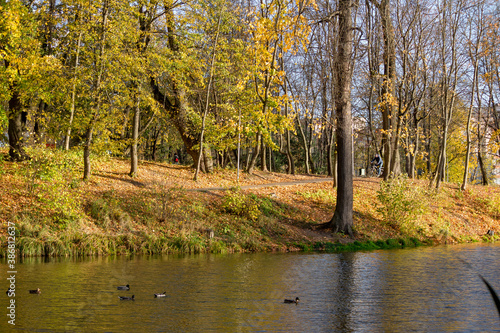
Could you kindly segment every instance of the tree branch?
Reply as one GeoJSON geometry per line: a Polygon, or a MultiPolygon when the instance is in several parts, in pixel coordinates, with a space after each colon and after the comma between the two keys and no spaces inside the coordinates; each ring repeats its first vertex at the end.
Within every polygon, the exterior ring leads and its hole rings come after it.
{"type": "Polygon", "coordinates": [[[327,23],[331,22],[337,15],[338,17],[340,13],[339,11],[335,11],[327,16],[315,22],[314,24],[327,23]]]}

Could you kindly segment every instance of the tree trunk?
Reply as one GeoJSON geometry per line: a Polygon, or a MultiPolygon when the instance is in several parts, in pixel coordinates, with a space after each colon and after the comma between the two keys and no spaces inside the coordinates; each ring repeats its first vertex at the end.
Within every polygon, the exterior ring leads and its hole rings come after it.
{"type": "Polygon", "coordinates": [[[137,86],[135,100],[135,107],[133,121],[132,137],[131,152],[131,167],[129,175],[132,177],[138,177],[138,140],[139,136],[140,116],[140,90],[137,86]]]}
{"type": "Polygon", "coordinates": [[[102,18],[99,52],[98,57],[99,61],[97,65],[98,69],[98,72],[95,78],[94,89],[94,104],[92,108],[92,113],[91,118],[87,126],[86,137],[84,148],[84,165],[83,180],[88,180],[91,174],[90,155],[94,129],[101,110],[101,83],[104,70],[104,62],[103,58],[105,49],[106,35],[106,28],[109,9],[107,1],[104,1],[102,11],[102,18]]]}
{"type": "Polygon", "coordinates": [[[251,159],[251,155],[250,150],[252,149],[248,146],[247,146],[246,150],[245,167],[245,171],[246,169],[248,173],[248,171],[250,166],[251,159]]]}
{"type": "Polygon", "coordinates": [[[411,149],[409,155],[408,170],[408,174],[409,178],[414,179],[415,179],[416,163],[416,157],[419,150],[419,147],[420,137],[418,129],[418,125],[415,126],[416,130],[414,140],[414,147],[412,151],[411,149]]]}
{"type": "Polygon", "coordinates": [[[313,160],[312,155],[312,141],[314,133],[312,127],[310,130],[310,135],[308,139],[308,149],[307,153],[308,157],[308,160],[310,164],[310,171],[312,174],[316,174],[316,167],[313,160]]]}
{"type": "Polygon", "coordinates": [[[9,101],[8,124],[9,146],[9,156],[12,161],[21,161],[25,160],[29,158],[25,151],[24,147],[25,145],[23,137],[23,133],[26,122],[27,114],[22,111],[22,105],[19,94],[16,90],[15,84],[13,84],[11,88],[13,92],[11,99],[9,101]]]}
{"type": "Polygon", "coordinates": [[[481,172],[482,178],[482,185],[487,186],[489,185],[488,175],[486,169],[484,161],[481,150],[479,147],[478,152],[478,160],[481,172]]]}
{"type": "Polygon", "coordinates": [[[48,104],[46,103],[42,100],[40,100],[38,106],[37,110],[34,116],[33,140],[33,142],[36,145],[42,143],[43,135],[43,118],[45,114],[48,107],[48,104]]]}
{"type": "Polygon", "coordinates": [[[329,134],[328,145],[327,159],[328,167],[328,175],[334,178],[334,188],[336,185],[336,170],[337,172],[336,165],[336,150],[335,135],[336,133],[334,127],[334,121],[335,123],[333,111],[330,118],[330,121],[331,119],[329,126],[330,130],[329,134]]]}
{"type": "Polygon", "coordinates": [[[217,24],[217,28],[216,35],[214,41],[213,50],[210,65],[210,70],[209,79],[206,96],[205,106],[202,119],[202,126],[200,135],[198,157],[194,179],[195,181],[197,180],[204,148],[203,143],[205,127],[206,119],[208,113],[209,105],[209,99],[211,86],[214,74],[214,67],[216,55],[216,50],[220,29],[221,13],[219,13],[217,24]]]}
{"type": "MultiPolygon", "coordinates": [[[[482,185],[487,186],[489,182],[487,173],[486,168],[483,157],[483,149],[484,151],[483,145],[484,135],[481,130],[482,110],[482,102],[478,96],[477,106],[478,104],[477,125],[477,151],[478,161],[482,177],[482,185]]],[[[484,124],[485,132],[487,128],[487,123],[484,124]]],[[[489,115],[486,115],[485,119],[489,119],[489,115]]],[[[479,91],[479,87],[476,87],[476,90],[479,91]]]]}
{"type": "Polygon", "coordinates": [[[287,142],[287,146],[286,150],[288,161],[288,173],[294,175],[295,175],[295,166],[293,158],[291,151],[291,145],[290,134],[290,130],[287,130],[287,139],[286,137],[287,142]]]}
{"type": "Polygon", "coordinates": [[[474,70],[471,97],[468,113],[467,123],[466,128],[466,135],[467,143],[466,154],[465,158],[464,171],[461,188],[462,192],[466,189],[468,177],[469,169],[470,156],[471,144],[471,122],[473,107],[473,103],[476,83],[477,77],[478,62],[477,59],[474,63],[474,70]]]}
{"type": "MultiPolygon", "coordinates": [[[[290,174],[295,175],[295,166],[292,153],[291,150],[291,142],[290,129],[286,129],[286,152],[288,163],[287,173],[290,174]]],[[[286,103],[284,108],[285,114],[285,115],[288,119],[289,116],[289,108],[290,104],[286,103]]],[[[283,87],[285,95],[288,95],[288,81],[285,80],[283,87]]],[[[284,67],[283,61],[281,63],[282,69],[283,71],[284,67]]]]}
{"type": "Polygon", "coordinates": [[[153,138],[151,156],[151,160],[153,161],[157,161],[158,142],[158,138],[161,131],[161,127],[157,132],[156,127],[156,125],[153,131],[153,138]]]}
{"type": "Polygon", "coordinates": [[[84,153],[83,157],[84,163],[84,167],[83,180],[87,180],[90,178],[91,172],[90,155],[92,139],[93,139],[93,124],[90,124],[88,128],[86,134],[86,138],[84,146],[84,153]]]}
{"type": "Polygon", "coordinates": [[[252,152],[252,157],[249,164],[247,168],[247,172],[250,174],[252,174],[256,164],[256,162],[260,154],[261,138],[260,129],[259,132],[257,134],[257,142],[252,152]]]}
{"type": "MultiPolygon", "coordinates": [[[[442,130],[440,158],[434,179],[431,182],[436,180],[436,189],[439,189],[442,181],[445,180],[446,173],[447,149],[447,144],[449,129],[452,119],[457,95],[456,90],[458,82],[459,67],[458,58],[459,52],[457,45],[458,34],[462,10],[459,8],[452,8],[451,2],[444,4],[439,17],[441,28],[440,34],[441,42],[440,57],[442,78],[440,86],[442,121],[441,126],[442,130]]],[[[455,6],[463,5],[464,3],[457,3],[455,6]]]]}
{"type": "Polygon", "coordinates": [[[327,146],[327,174],[329,177],[333,177],[333,158],[332,149],[332,145],[329,143],[327,146]]]}
{"type": "Polygon", "coordinates": [[[261,170],[265,172],[269,171],[268,170],[267,165],[267,151],[266,146],[264,140],[261,140],[261,170]]]}
{"type": "Polygon", "coordinates": [[[300,121],[300,118],[297,114],[296,120],[297,118],[297,122],[300,132],[303,143],[305,156],[305,168],[306,174],[310,174],[309,161],[309,153],[308,142],[300,121]]]}
{"type": "Polygon", "coordinates": [[[333,180],[333,188],[336,188],[338,184],[338,159],[337,148],[335,144],[333,151],[333,159],[333,176],[332,174],[333,180]]]}
{"type": "Polygon", "coordinates": [[[74,118],[76,94],[76,88],[77,72],[79,64],[79,59],[80,47],[82,35],[82,31],[80,31],[77,43],[77,47],[75,59],[73,78],[71,93],[70,116],[68,127],[66,134],[64,146],[64,150],[69,150],[72,127],[74,118]]]}
{"type": "Polygon", "coordinates": [[[339,232],[353,236],[353,200],[352,151],[352,126],[351,103],[350,99],[351,89],[352,68],[351,64],[352,50],[352,38],[353,40],[351,9],[352,4],[351,0],[339,0],[339,37],[337,58],[336,65],[336,79],[337,87],[335,97],[335,104],[337,119],[338,168],[337,200],[334,214],[329,224],[332,228],[333,232],[339,232]]]}
{"type": "Polygon", "coordinates": [[[398,165],[395,161],[398,150],[394,145],[396,137],[393,132],[396,127],[397,118],[394,110],[394,106],[391,101],[391,96],[394,96],[394,85],[396,77],[396,59],[395,38],[390,9],[390,0],[382,0],[378,3],[374,0],[370,0],[377,8],[380,14],[384,39],[384,75],[382,89],[382,118],[383,122],[382,143],[382,149],[384,153],[384,170],[383,173],[385,181],[394,173],[395,175],[398,170],[391,169],[398,165]]]}
{"type": "MultiPolygon", "coordinates": [[[[478,2],[478,9],[476,18],[477,28],[477,35],[474,36],[470,35],[467,44],[469,47],[469,57],[473,65],[473,80],[471,88],[471,95],[468,113],[467,126],[466,132],[467,136],[467,149],[465,162],[463,179],[461,187],[462,192],[466,188],[468,176],[471,145],[471,134],[470,136],[474,98],[476,91],[479,92],[478,81],[479,72],[478,74],[480,51],[483,28],[483,13],[478,2]]],[[[478,142],[480,142],[480,125],[479,123],[480,119],[481,99],[478,95],[478,142]]],[[[482,161],[480,147],[479,145],[478,150],[478,160],[481,166],[482,161]]],[[[480,170],[484,171],[482,165],[480,170]]],[[[486,176],[484,172],[482,176],[486,176]]]]}
{"type": "Polygon", "coordinates": [[[273,153],[273,151],[271,147],[269,147],[269,153],[268,151],[269,161],[269,172],[277,171],[276,168],[275,157],[273,153]]]}
{"type": "MultiPolygon", "coordinates": [[[[150,85],[152,89],[154,98],[158,103],[164,107],[172,123],[178,131],[188,153],[196,163],[200,152],[194,148],[199,143],[197,133],[191,133],[189,130],[196,127],[192,122],[188,114],[188,109],[186,93],[184,88],[173,79],[168,90],[171,91],[171,97],[162,92],[158,83],[155,77],[150,77],[150,85]]],[[[176,31],[176,25],[174,21],[174,11],[173,0],[168,0],[165,5],[165,16],[167,29],[168,45],[170,49],[175,57],[182,57],[181,52],[179,48],[176,31]]],[[[204,172],[213,172],[213,162],[211,153],[209,149],[204,148],[201,169],[204,172]]]]}
{"type": "Polygon", "coordinates": [[[430,127],[431,117],[429,117],[427,122],[424,122],[423,131],[425,138],[425,142],[426,162],[426,169],[428,177],[432,177],[431,172],[432,172],[431,167],[431,140],[432,140],[430,127]]]}

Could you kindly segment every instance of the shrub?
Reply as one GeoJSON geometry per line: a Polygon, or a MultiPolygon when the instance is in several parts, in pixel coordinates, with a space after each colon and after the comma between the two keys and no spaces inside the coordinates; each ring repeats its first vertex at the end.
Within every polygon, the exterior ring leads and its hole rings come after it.
{"type": "Polygon", "coordinates": [[[380,188],[377,193],[377,197],[380,202],[380,206],[376,209],[382,216],[384,222],[398,229],[402,232],[411,233],[415,231],[418,218],[426,211],[428,205],[425,196],[425,191],[408,180],[407,176],[398,176],[398,177],[382,182],[380,188]]]}
{"type": "Polygon", "coordinates": [[[231,189],[222,199],[221,208],[226,212],[235,215],[245,217],[253,221],[257,221],[261,214],[259,208],[259,204],[255,198],[251,196],[247,196],[238,189],[231,189]]]}
{"type": "Polygon", "coordinates": [[[80,155],[75,151],[63,151],[56,149],[27,148],[27,151],[31,157],[26,163],[26,167],[21,171],[24,178],[28,195],[34,197],[39,204],[43,207],[45,211],[49,211],[56,216],[55,222],[60,222],[76,220],[79,213],[80,201],[78,193],[79,182],[78,177],[78,171],[80,155]]]}
{"type": "Polygon", "coordinates": [[[268,198],[260,198],[258,197],[254,194],[250,194],[250,200],[253,200],[256,204],[257,202],[259,210],[264,214],[264,215],[269,217],[274,216],[279,216],[283,214],[283,210],[281,206],[272,200],[268,198]]]}

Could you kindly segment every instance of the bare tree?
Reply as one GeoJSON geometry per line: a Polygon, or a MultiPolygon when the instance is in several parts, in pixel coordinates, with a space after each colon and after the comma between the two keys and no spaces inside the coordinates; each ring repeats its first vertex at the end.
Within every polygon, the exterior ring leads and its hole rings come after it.
{"type": "MultiPolygon", "coordinates": [[[[466,37],[468,41],[468,56],[472,66],[472,82],[470,94],[470,102],[468,112],[466,135],[467,139],[467,149],[465,159],[463,179],[461,187],[462,191],[466,189],[468,179],[470,156],[471,146],[472,142],[471,137],[471,128],[472,116],[474,108],[474,102],[476,93],[478,93],[477,88],[479,77],[479,62],[481,43],[485,29],[484,22],[484,12],[479,1],[476,8],[478,10],[472,14],[469,20],[467,36],[466,37]]],[[[480,107],[478,104],[477,115],[478,118],[480,117],[480,107]]],[[[480,133],[479,125],[481,120],[477,118],[478,124],[478,137],[480,133]]],[[[481,157],[480,149],[478,149],[478,157],[481,157]]],[[[480,98],[478,95],[478,102],[480,102],[480,98]]],[[[480,140],[478,140],[478,145],[480,145],[480,140]]],[[[478,159],[482,162],[482,158],[478,159]]]]}
{"type": "Polygon", "coordinates": [[[448,136],[457,98],[457,94],[456,90],[458,82],[460,70],[459,54],[457,45],[459,28],[463,8],[465,4],[463,0],[444,0],[439,9],[439,29],[437,42],[440,48],[439,53],[440,73],[439,92],[440,102],[439,107],[441,116],[440,150],[435,174],[430,184],[436,183],[436,188],[439,189],[441,182],[445,179],[447,152],[448,136]]]}

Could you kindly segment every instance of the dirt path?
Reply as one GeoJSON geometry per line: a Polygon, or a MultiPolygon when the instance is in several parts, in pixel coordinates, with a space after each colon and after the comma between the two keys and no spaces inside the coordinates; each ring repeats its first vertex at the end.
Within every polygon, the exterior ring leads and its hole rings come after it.
{"type": "MultiPolygon", "coordinates": [[[[291,181],[287,182],[276,182],[264,184],[245,185],[240,187],[242,190],[262,188],[280,186],[289,186],[306,184],[311,183],[317,183],[333,181],[333,178],[310,178],[312,179],[307,179],[291,181]]],[[[187,189],[187,191],[200,191],[204,192],[217,191],[225,191],[231,189],[227,187],[211,187],[207,188],[199,188],[187,189]]]]}

